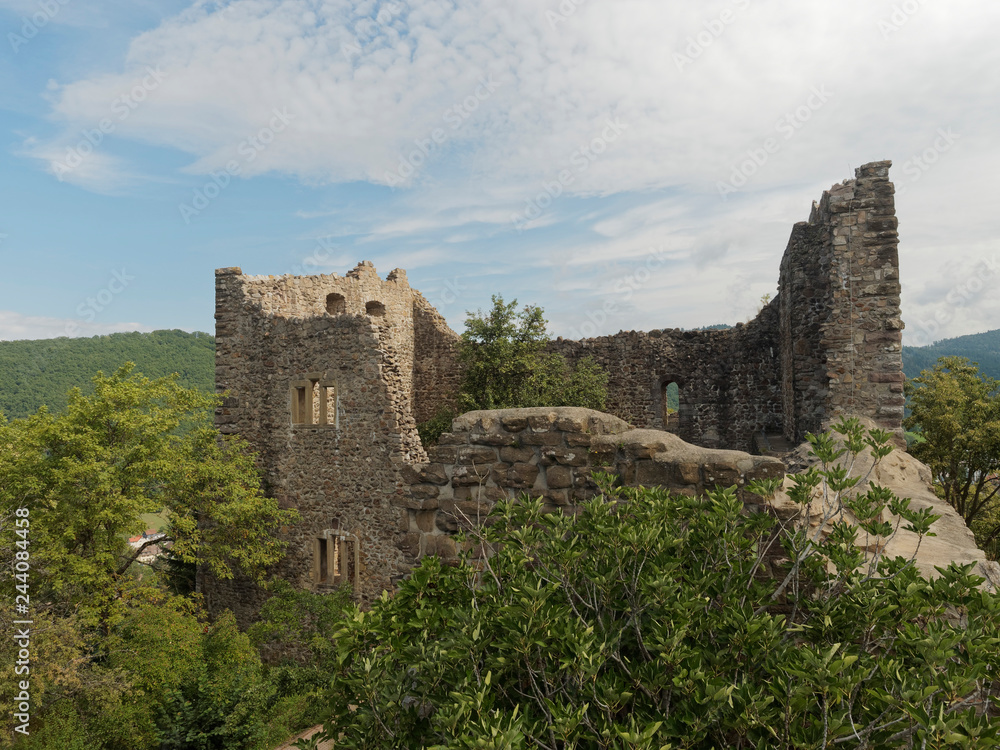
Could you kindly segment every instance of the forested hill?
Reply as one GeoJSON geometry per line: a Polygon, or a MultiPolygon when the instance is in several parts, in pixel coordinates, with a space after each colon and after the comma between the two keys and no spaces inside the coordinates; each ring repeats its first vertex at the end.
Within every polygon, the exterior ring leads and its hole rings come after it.
{"type": "Polygon", "coordinates": [[[902,353],[904,372],[907,378],[917,377],[923,369],[931,369],[941,356],[963,356],[974,362],[978,362],[980,371],[986,375],[1000,380],[1000,329],[943,340],[924,347],[903,347],[902,353]]]}
{"type": "Polygon", "coordinates": [[[181,385],[202,389],[208,392],[214,392],[214,336],[204,333],[189,333],[178,330],[163,330],[150,333],[118,333],[87,338],[63,338],[40,340],[0,341],[0,410],[9,419],[29,416],[45,403],[52,412],[65,408],[67,392],[75,386],[87,391],[91,386],[91,378],[99,371],[110,374],[127,361],[134,362],[138,371],[149,377],[154,378],[178,372],[181,385]]]}
{"type": "MultiPolygon", "coordinates": [[[[163,330],[150,333],[119,333],[89,338],[64,338],[40,340],[0,341],[0,410],[9,418],[23,417],[35,412],[44,403],[53,411],[65,407],[67,391],[76,386],[87,389],[94,374],[99,370],[109,374],[126,361],[135,362],[137,370],[152,378],[179,372],[181,385],[214,391],[214,336],[204,333],[189,333],[178,330],[163,330]]],[[[992,331],[943,340],[928,346],[903,348],[903,364],[906,377],[911,378],[934,365],[939,357],[949,355],[965,356],[978,363],[983,373],[1000,380],[1000,329],[992,331]]]]}

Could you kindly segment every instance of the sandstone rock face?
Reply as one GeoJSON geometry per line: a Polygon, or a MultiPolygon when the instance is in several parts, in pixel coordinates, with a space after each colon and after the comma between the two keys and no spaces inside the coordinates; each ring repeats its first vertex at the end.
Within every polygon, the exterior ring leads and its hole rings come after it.
{"type": "MultiPolygon", "coordinates": [[[[870,475],[868,481],[857,488],[862,492],[873,483],[887,487],[897,495],[911,500],[911,508],[918,510],[929,508],[941,518],[933,524],[931,531],[937,535],[919,540],[916,535],[901,528],[884,549],[889,557],[901,556],[907,559],[913,558],[923,576],[937,577],[937,567],[943,568],[954,562],[961,564],[975,563],[975,573],[985,578],[989,587],[995,589],[1000,588],[1000,564],[986,559],[985,553],[976,547],[975,538],[958,512],[933,492],[931,469],[904,451],[895,450],[881,461],[870,475]]],[[[773,501],[774,510],[783,519],[793,518],[801,512],[799,506],[788,498],[787,491],[791,486],[790,480],[786,480],[784,487],[773,501]]],[[[794,470],[801,470],[817,461],[808,455],[809,443],[803,443],[787,459],[794,470]]],[[[870,454],[867,450],[859,456],[858,465],[866,470],[873,464],[870,454]]],[[[894,524],[899,519],[886,511],[884,519],[894,524]]],[[[820,510],[821,503],[818,499],[812,504],[813,516],[820,510]]],[[[874,426],[874,421],[862,417],[860,421],[868,427],[874,426]]]]}

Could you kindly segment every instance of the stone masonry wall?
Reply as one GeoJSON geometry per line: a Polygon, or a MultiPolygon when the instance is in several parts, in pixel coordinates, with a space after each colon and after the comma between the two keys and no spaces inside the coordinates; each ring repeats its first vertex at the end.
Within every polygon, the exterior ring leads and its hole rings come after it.
{"type": "MultiPolygon", "coordinates": [[[[400,473],[408,464],[427,460],[416,432],[413,392],[421,371],[414,362],[430,353],[451,360],[433,366],[438,372],[454,370],[454,358],[448,342],[455,337],[439,320],[427,315],[423,299],[409,288],[404,273],[396,270],[383,282],[370,264],[361,264],[345,277],[250,277],[233,268],[217,270],[217,390],[228,393],[215,418],[221,432],[241,434],[258,452],[268,492],[284,507],[297,508],[302,522],[281,530],[281,537],[289,543],[288,555],[275,572],[298,586],[320,591],[330,587],[316,577],[316,543],[323,537],[346,535],[357,548],[357,565],[349,571],[358,583],[357,595],[364,602],[379,594],[408,570],[396,543],[398,520],[394,500],[408,488],[400,473]],[[296,385],[308,383],[310,405],[300,423],[295,422],[296,385]],[[343,305],[327,311],[327,296],[339,293],[343,305]],[[320,384],[325,388],[326,399],[318,398],[320,384]],[[434,341],[434,347],[421,347],[424,340],[434,341]]],[[[245,624],[262,603],[261,592],[247,580],[220,582],[200,570],[198,583],[212,612],[230,607],[245,624]]],[[[450,384],[427,385],[424,398],[446,398],[450,384]]]]}
{"type": "Polygon", "coordinates": [[[814,205],[808,222],[795,224],[780,267],[778,295],[752,322],[726,330],[625,332],[581,341],[558,340],[550,346],[574,361],[589,354],[609,373],[607,411],[638,426],[669,430],[695,445],[752,450],[758,436],[779,434],[795,443],[838,413],[868,415],[882,427],[900,433],[903,408],[897,221],[894,214],[893,187],[887,176],[891,161],[869,163],[856,170],[855,178],[834,186],[814,205]],[[676,425],[669,424],[663,409],[663,386],[674,381],[680,389],[680,406],[676,425]]]}
{"type": "Polygon", "coordinates": [[[674,432],[685,441],[708,447],[729,447],[750,450],[756,434],[781,430],[781,390],[778,376],[780,348],[775,307],[773,303],[756,319],[727,330],[685,331],[674,329],[655,330],[647,333],[631,331],[582,341],[557,340],[550,347],[574,362],[585,356],[593,357],[609,375],[607,411],[635,425],[674,432]],[[672,382],[677,384],[680,398],[676,428],[665,416],[664,387],[672,382]]]}
{"type": "Polygon", "coordinates": [[[685,443],[675,435],[661,431],[632,429],[626,422],[611,415],[587,409],[570,407],[536,408],[468,412],[453,421],[452,432],[443,434],[439,445],[428,450],[429,462],[413,464],[404,471],[404,478],[410,483],[409,494],[397,496],[399,531],[397,541],[407,563],[414,564],[424,555],[437,555],[447,562],[457,556],[454,533],[484,520],[497,500],[525,493],[544,500],[543,510],[570,512],[582,501],[595,496],[597,487],[591,476],[595,470],[617,475],[624,485],[662,486],[692,496],[714,487],[743,486],[752,479],[783,476],[785,466],[779,459],[735,451],[707,449],[685,443]]]}

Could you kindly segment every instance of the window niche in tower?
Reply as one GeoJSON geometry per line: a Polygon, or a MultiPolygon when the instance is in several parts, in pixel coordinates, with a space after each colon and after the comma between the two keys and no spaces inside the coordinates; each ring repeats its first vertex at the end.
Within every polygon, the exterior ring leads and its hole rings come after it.
{"type": "Polygon", "coordinates": [[[326,298],[326,310],[329,315],[338,315],[346,312],[346,299],[342,294],[336,293],[329,293],[326,298]]]}
{"type": "Polygon", "coordinates": [[[291,422],[292,426],[309,427],[338,426],[338,394],[336,386],[332,379],[325,378],[321,373],[307,374],[303,379],[294,381],[290,385],[290,400],[291,422]]]}
{"type": "Polygon", "coordinates": [[[326,589],[346,584],[356,591],[360,569],[360,555],[359,540],[357,536],[339,528],[340,524],[338,519],[333,519],[332,528],[324,529],[315,539],[313,545],[313,581],[317,589],[326,589]]]}

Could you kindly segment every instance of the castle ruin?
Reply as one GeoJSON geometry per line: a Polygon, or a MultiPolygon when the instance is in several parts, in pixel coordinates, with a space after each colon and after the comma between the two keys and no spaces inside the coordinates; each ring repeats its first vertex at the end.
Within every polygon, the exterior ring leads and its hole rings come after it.
{"type": "MultiPolygon", "coordinates": [[[[464,524],[484,516],[497,498],[524,491],[543,498],[550,510],[570,507],[594,493],[591,469],[614,471],[628,484],[657,484],[689,493],[784,473],[783,463],[765,454],[774,442],[797,443],[839,414],[856,414],[900,435],[904,404],[896,217],[888,160],[857,168],[855,178],[832,187],[813,207],[808,221],[795,224],[780,266],[777,296],[751,322],[723,330],[626,332],[579,341],[557,340],[550,347],[572,361],[589,354],[609,373],[607,414],[581,409],[506,410],[463,414],[430,452],[423,449],[415,427],[452,402],[462,375],[455,353],[458,337],[398,268],[382,280],[370,262],[362,262],[345,276],[246,276],[236,267],[216,271],[216,385],[227,396],[215,419],[221,432],[240,434],[258,451],[267,491],[285,507],[297,507],[303,521],[281,531],[290,549],[276,573],[302,587],[321,592],[349,582],[362,602],[370,601],[405,575],[424,554],[455,558],[454,533],[464,524]],[[673,383],[680,391],[677,415],[667,414],[667,388],[673,383]]],[[[198,584],[212,612],[229,607],[245,623],[259,607],[261,594],[249,580],[219,581],[200,569],[198,584]]]]}

